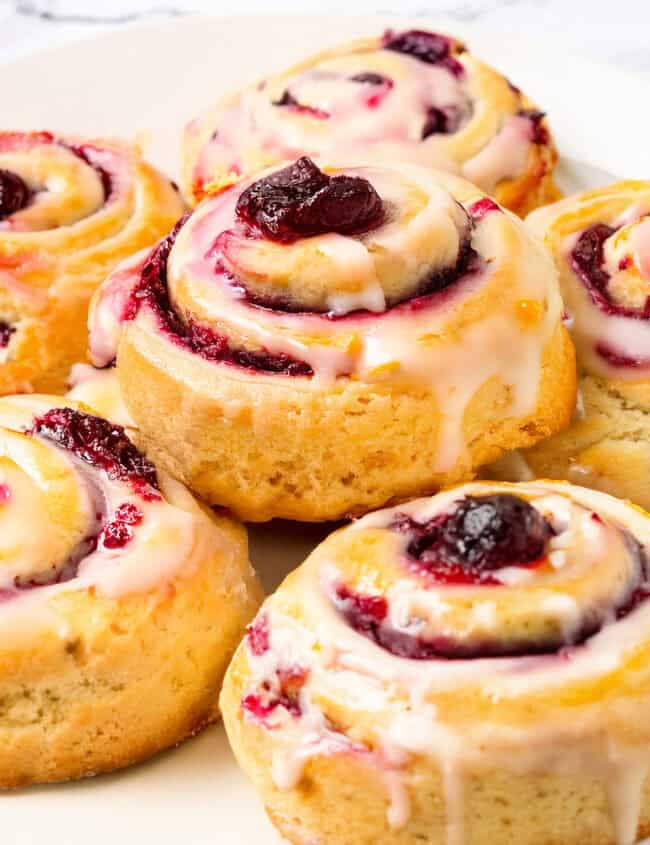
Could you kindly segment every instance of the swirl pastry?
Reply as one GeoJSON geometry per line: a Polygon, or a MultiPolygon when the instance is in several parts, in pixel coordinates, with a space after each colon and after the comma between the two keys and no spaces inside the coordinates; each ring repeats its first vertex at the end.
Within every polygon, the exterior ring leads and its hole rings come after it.
{"type": "Polygon", "coordinates": [[[0,788],[13,788],[27,783],[63,780],[110,770],[138,761],[187,737],[217,717],[215,698],[232,652],[259,603],[260,591],[248,560],[246,534],[241,526],[199,504],[182,485],[160,472],[135,448],[121,427],[86,412],[80,404],[38,394],[30,397],[7,397],[0,400],[0,630],[0,788]]]}
{"type": "Polygon", "coordinates": [[[86,319],[90,295],[121,260],[165,235],[184,211],[182,200],[170,182],[143,161],[136,149],[120,143],[57,137],[47,132],[32,133],[0,132],[0,394],[39,391],[61,392],[71,363],[84,357],[87,343],[86,319]]]}
{"type": "Polygon", "coordinates": [[[563,478],[635,501],[650,509],[650,312],[650,181],[625,181],[569,198],[532,214],[528,223],[545,240],[557,264],[580,370],[579,401],[571,428],[490,471],[515,481],[530,475],[563,478]]]}
{"type": "Polygon", "coordinates": [[[304,155],[331,158],[333,154],[383,161],[408,161],[452,170],[468,179],[510,209],[523,213],[558,197],[552,174],[558,157],[543,113],[518,89],[496,71],[478,60],[457,40],[436,33],[413,30],[349,43],[315,56],[281,74],[255,84],[219,102],[208,114],[189,123],[185,133],[183,163],[185,194],[195,202],[217,186],[275,164],[304,155]]]}
{"type": "Polygon", "coordinates": [[[650,613],[647,552],[650,541],[650,516],[606,494],[555,481],[517,485],[475,482],[365,517],[328,537],[264,605],[228,670],[220,703],[234,753],[260,794],[274,823],[292,844],[487,845],[494,843],[585,845],[629,845],[650,832],[650,660],[650,613]]]}
{"type": "Polygon", "coordinates": [[[552,261],[519,221],[462,179],[417,166],[320,167],[306,157],[289,166],[258,175],[206,200],[153,251],[122,266],[97,293],[91,311],[91,356],[95,365],[106,366],[117,356],[117,372],[127,407],[139,429],[144,449],[211,503],[226,505],[247,521],[283,517],[319,521],[362,511],[463,478],[510,446],[535,441],[567,424],[574,401],[573,351],[561,321],[562,308],[552,261]]]}

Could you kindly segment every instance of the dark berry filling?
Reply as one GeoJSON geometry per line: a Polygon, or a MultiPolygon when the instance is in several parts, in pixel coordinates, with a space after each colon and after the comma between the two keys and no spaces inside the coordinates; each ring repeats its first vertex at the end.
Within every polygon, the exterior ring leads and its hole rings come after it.
{"type": "Polygon", "coordinates": [[[22,178],[17,174],[8,170],[0,169],[0,221],[25,208],[30,203],[32,196],[32,192],[22,178]]]}
{"type": "Polygon", "coordinates": [[[138,525],[143,520],[143,515],[139,508],[132,503],[127,502],[118,506],[111,520],[107,522],[101,533],[101,541],[103,546],[108,549],[115,549],[122,548],[133,538],[133,533],[132,526],[138,525]]]}
{"type": "Polygon", "coordinates": [[[456,107],[448,107],[443,109],[433,106],[428,108],[421,136],[422,141],[434,134],[452,134],[458,130],[462,121],[462,111],[456,107]]]}
{"type": "MultiPolygon", "coordinates": [[[[581,233],[571,254],[571,263],[574,271],[584,284],[594,304],[606,314],[646,320],[650,318],[650,297],[646,298],[644,305],[640,308],[619,305],[612,301],[608,291],[610,275],[604,265],[604,247],[607,240],[616,233],[617,229],[605,224],[596,224],[581,233]]],[[[620,366],[636,366],[639,362],[624,355],[620,356],[616,351],[603,346],[602,356],[614,361],[618,358],[629,363],[620,366]]]]}
{"type": "Polygon", "coordinates": [[[382,45],[385,49],[411,56],[428,64],[443,66],[455,76],[459,77],[463,75],[464,69],[461,63],[454,57],[453,52],[454,43],[447,37],[436,33],[419,30],[412,30],[397,34],[389,31],[384,37],[382,45]]]}
{"type": "Polygon", "coordinates": [[[190,215],[186,215],[177,224],[173,231],[154,248],[143,268],[140,281],[126,307],[122,318],[127,321],[135,318],[141,303],[145,302],[157,316],[161,328],[179,345],[209,361],[230,364],[254,370],[293,376],[311,376],[314,372],[307,363],[282,354],[272,354],[264,350],[250,351],[230,348],[226,338],[209,328],[193,322],[188,324],[181,320],[174,310],[170,301],[167,285],[167,261],[177,235],[190,215]]]}
{"type": "Polygon", "coordinates": [[[392,526],[393,530],[408,535],[407,555],[423,572],[430,573],[435,580],[444,583],[498,583],[490,573],[506,566],[529,566],[541,562],[545,554],[547,544],[553,533],[550,524],[536,509],[523,499],[510,494],[495,494],[486,496],[468,496],[459,503],[451,513],[440,515],[423,524],[416,522],[406,514],[400,514],[392,526]]]}
{"type": "Polygon", "coordinates": [[[16,329],[6,321],[0,321],[0,348],[6,348],[9,344],[12,335],[15,333],[16,329]]]}
{"type": "Polygon", "coordinates": [[[376,86],[388,85],[392,86],[393,82],[387,77],[379,73],[369,71],[365,72],[361,72],[350,77],[350,81],[376,86]]]}
{"type": "Polygon", "coordinates": [[[549,142],[549,133],[543,122],[546,115],[543,111],[520,109],[518,115],[526,118],[530,121],[532,128],[531,140],[538,145],[547,145],[549,142]]]}
{"type": "Polygon", "coordinates": [[[308,670],[298,666],[292,666],[278,669],[272,683],[267,681],[261,684],[257,692],[247,694],[242,700],[242,709],[246,717],[267,726],[266,721],[278,708],[283,708],[296,719],[302,715],[302,710],[299,698],[301,690],[308,678],[308,670]]]}
{"type": "Polygon", "coordinates": [[[34,420],[30,434],[49,440],[87,463],[104,471],[109,478],[128,482],[134,490],[148,500],[159,499],[156,468],[135,446],[128,438],[123,427],[112,423],[107,420],[66,407],[52,409],[34,420]]]}
{"type": "Polygon", "coordinates": [[[279,107],[289,107],[291,110],[304,115],[320,119],[326,119],[330,117],[328,112],[318,108],[302,104],[292,95],[289,89],[285,89],[281,97],[272,104],[279,107]]]}
{"type": "Polygon", "coordinates": [[[285,243],[290,243],[302,238],[330,232],[345,234],[360,234],[379,225],[384,219],[383,202],[373,187],[366,179],[342,175],[331,177],[324,173],[306,156],[291,165],[255,182],[240,195],[235,211],[239,220],[270,239],[285,243]]]}

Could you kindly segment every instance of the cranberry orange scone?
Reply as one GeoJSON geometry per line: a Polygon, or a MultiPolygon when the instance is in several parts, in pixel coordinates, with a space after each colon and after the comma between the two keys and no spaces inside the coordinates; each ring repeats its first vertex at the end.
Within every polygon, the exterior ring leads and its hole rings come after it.
{"type": "Polygon", "coordinates": [[[138,427],[143,449],[208,501],[230,507],[243,519],[262,520],[278,517],[320,521],[360,512],[470,476],[477,466],[518,445],[532,443],[567,424],[574,402],[573,348],[561,321],[562,309],[553,262],[520,221],[462,179],[417,166],[318,167],[307,158],[264,174],[209,198],[148,255],[124,264],[98,291],[91,309],[91,358],[100,367],[117,358],[117,373],[128,410],[138,427]]]}
{"type": "Polygon", "coordinates": [[[83,358],[87,344],[86,319],[89,299],[96,288],[121,260],[166,234],[185,209],[181,199],[169,181],[143,161],[136,149],[120,143],[57,137],[47,132],[30,133],[0,132],[0,394],[21,392],[62,390],[70,363],[83,358]]]}
{"type": "Polygon", "coordinates": [[[509,458],[492,471],[513,480],[525,474],[569,479],[631,500],[650,509],[650,266],[650,181],[625,181],[572,197],[538,211],[527,222],[545,241],[555,257],[577,351],[580,374],[579,402],[572,427],[513,460],[509,458]]]}
{"type": "Polygon", "coordinates": [[[327,538],[265,604],[229,667],[220,703],[230,741],[240,764],[252,780],[277,828],[295,845],[495,845],[630,845],[650,832],[650,585],[648,581],[649,515],[605,494],[556,481],[524,484],[473,483],[365,517],[327,538]]]}
{"type": "Polygon", "coordinates": [[[558,197],[552,178],[557,156],[544,115],[523,93],[492,68],[479,61],[459,41],[433,32],[411,31],[349,43],[317,55],[279,75],[256,84],[227,98],[203,117],[189,123],[184,141],[184,179],[187,196],[197,202],[214,186],[303,154],[330,158],[335,154],[355,158],[372,156],[381,161],[407,161],[454,170],[519,214],[558,197]]]}
{"type": "Polygon", "coordinates": [[[215,701],[227,664],[260,599],[260,591],[248,560],[245,529],[199,504],[183,486],[157,470],[133,445],[123,428],[86,412],[81,405],[60,398],[37,395],[0,399],[0,734],[0,788],[11,788],[30,783],[63,780],[115,769],[142,759],[187,737],[218,716],[215,701]]]}

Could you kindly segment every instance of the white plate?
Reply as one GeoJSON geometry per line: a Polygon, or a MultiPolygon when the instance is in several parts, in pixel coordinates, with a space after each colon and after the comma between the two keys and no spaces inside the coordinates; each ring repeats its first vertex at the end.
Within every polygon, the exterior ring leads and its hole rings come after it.
{"type": "MultiPolygon", "coordinates": [[[[178,144],[182,125],[230,87],[283,65],[324,46],[355,36],[380,32],[386,26],[414,25],[414,20],[379,18],[273,17],[214,19],[190,18],[163,25],[133,27],[0,65],[0,82],[4,128],[71,131],[92,135],[114,134],[129,137],[144,132],[150,157],[174,176],[178,169],[178,144]]],[[[176,749],[122,773],[70,785],[35,788],[0,797],[0,838],[9,845],[33,845],[44,840],[56,845],[107,845],[155,842],[159,845],[226,843],[276,845],[280,841],[265,818],[261,806],[235,764],[220,726],[176,749]]],[[[647,82],[620,72],[557,55],[543,42],[523,41],[519,35],[454,26],[454,34],[467,39],[475,52],[499,67],[547,110],[564,160],[560,177],[565,189],[589,187],[616,177],[648,177],[650,113],[638,106],[647,101],[647,82]]],[[[276,524],[252,530],[253,557],[270,589],[327,532],[327,528],[276,524]]],[[[417,25],[437,26],[419,17],[417,25]]]]}

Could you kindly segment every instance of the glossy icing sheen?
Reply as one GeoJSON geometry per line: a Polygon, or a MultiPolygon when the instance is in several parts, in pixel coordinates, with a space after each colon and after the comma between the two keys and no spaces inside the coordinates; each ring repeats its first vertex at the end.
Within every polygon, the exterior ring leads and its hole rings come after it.
{"type": "Polygon", "coordinates": [[[29,433],[36,420],[55,407],[80,407],[63,399],[58,406],[51,397],[35,396],[0,399],[0,629],[11,639],[47,627],[64,636],[56,610],[56,599],[66,593],[91,590],[103,597],[116,599],[130,594],[162,589],[178,578],[185,577],[221,543],[220,534],[184,487],[166,476],[159,475],[157,488],[115,477],[41,435],[29,433]]]}
{"type": "Polygon", "coordinates": [[[566,306],[573,320],[571,330],[582,366],[590,373],[623,381],[638,381],[650,378],[650,182],[619,182],[595,191],[568,198],[531,214],[527,222],[551,247],[558,263],[566,306]],[[586,233],[602,231],[600,250],[589,273],[576,264],[576,252],[586,233]]]}
{"type": "Polygon", "coordinates": [[[536,119],[517,115],[525,109],[524,97],[503,78],[480,63],[458,41],[431,33],[441,57],[425,59],[389,47],[388,38],[363,41],[327,53],[280,76],[251,87],[218,108],[214,113],[187,126],[188,143],[200,137],[199,153],[191,174],[194,191],[208,190],[212,178],[219,182],[225,173],[240,174],[301,155],[359,157],[377,156],[378,160],[409,161],[453,170],[491,193],[500,181],[516,178],[525,171],[533,144],[548,142],[546,136],[536,133],[536,119]]]}
{"type": "MultiPolygon", "coordinates": [[[[422,385],[434,393],[445,412],[438,471],[449,469],[463,452],[462,421],[466,407],[479,388],[492,377],[498,377],[511,387],[511,401],[504,413],[521,415],[534,411],[541,370],[541,353],[559,326],[562,308],[551,262],[518,221],[461,179],[411,165],[325,168],[327,173],[343,173],[368,180],[380,195],[386,211],[383,224],[357,237],[328,233],[285,244],[268,240],[241,226],[235,215],[236,202],[251,181],[239,184],[203,202],[178,232],[166,264],[169,304],[186,325],[207,326],[234,347],[305,363],[311,370],[310,383],[315,390],[343,379],[398,385],[422,385]]],[[[96,366],[105,366],[117,355],[120,333],[133,322],[146,333],[159,332],[155,314],[137,293],[146,258],[139,256],[117,270],[97,295],[91,314],[91,355],[96,366]]]]}
{"type": "Polygon", "coordinates": [[[409,821],[409,762],[411,755],[423,755],[438,763],[443,776],[449,845],[464,844],[463,773],[506,769],[520,774],[552,773],[599,778],[606,789],[617,843],[631,845],[635,840],[642,789],[648,769],[650,679],[639,661],[647,648],[650,631],[646,553],[650,539],[650,524],[645,514],[607,495],[562,483],[534,482],[518,485],[474,483],[363,518],[327,539],[267,604],[247,635],[246,652],[250,675],[242,705],[245,720],[273,734],[273,777],[279,789],[292,789],[300,783],[304,765],[314,756],[348,754],[379,772],[387,785],[389,824],[397,829],[409,821]],[[404,514],[421,524],[452,511],[465,496],[483,496],[497,491],[512,493],[527,500],[552,526],[553,534],[544,557],[533,567],[513,566],[492,572],[496,581],[488,585],[439,583],[430,573],[414,568],[405,553],[405,539],[393,526],[404,514]],[[462,640],[476,649],[473,659],[406,659],[377,644],[370,634],[372,614],[397,637],[462,640]],[[491,638],[514,639],[528,637],[529,651],[513,657],[481,658],[481,650],[491,638]],[[342,584],[348,594],[364,595],[365,622],[356,631],[333,597],[341,594],[342,584]],[[357,725],[354,741],[334,728],[327,715],[331,704],[335,714],[345,710],[344,724],[357,725]],[[550,634],[560,634],[563,645],[544,654],[534,653],[550,634]]]}

